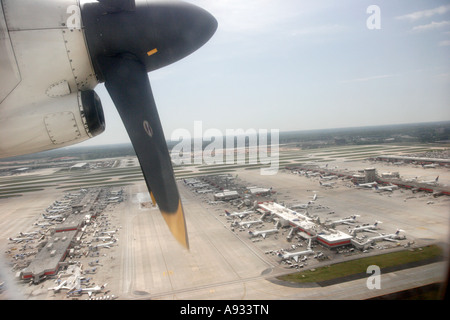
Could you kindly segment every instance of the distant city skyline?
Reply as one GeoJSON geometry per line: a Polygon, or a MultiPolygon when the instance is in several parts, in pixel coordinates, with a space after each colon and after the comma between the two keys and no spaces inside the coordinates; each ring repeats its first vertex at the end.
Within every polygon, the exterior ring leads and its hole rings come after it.
{"type": "MultiPolygon", "coordinates": [[[[346,1],[256,0],[236,1],[188,0],[215,15],[219,25],[217,32],[206,45],[183,60],[148,74],[165,134],[167,140],[176,129],[185,129],[193,133],[195,121],[201,121],[204,130],[214,128],[224,132],[228,129],[277,129],[281,132],[292,131],[442,121],[450,120],[450,18],[450,4],[446,1],[372,1],[350,0],[346,1]]],[[[106,132],[83,144],[90,145],[130,142],[125,130],[105,87],[101,84],[95,89],[101,98],[106,117],[106,132]]]]}

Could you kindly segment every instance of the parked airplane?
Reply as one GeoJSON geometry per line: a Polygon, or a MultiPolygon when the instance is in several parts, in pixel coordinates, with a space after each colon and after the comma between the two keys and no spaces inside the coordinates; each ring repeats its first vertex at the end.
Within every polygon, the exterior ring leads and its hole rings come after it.
{"type": "Polygon", "coordinates": [[[321,186],[328,187],[334,187],[332,186],[336,183],[334,182],[322,183],[320,180],[319,183],[321,186]]]}
{"type": "Polygon", "coordinates": [[[372,225],[362,226],[356,227],[351,230],[350,234],[353,235],[360,231],[366,231],[373,232],[372,230],[378,229],[378,224],[383,222],[379,221],[374,221],[376,222],[372,225]]]}
{"type": "Polygon", "coordinates": [[[398,189],[398,186],[391,184],[387,186],[379,187],[378,185],[374,185],[375,190],[380,192],[384,191],[388,191],[392,192],[394,190],[398,189]]]}
{"type": "Polygon", "coordinates": [[[325,176],[320,175],[320,178],[323,180],[328,180],[337,179],[338,177],[337,175],[333,175],[325,176]]]}
{"type": "Polygon", "coordinates": [[[43,227],[54,225],[55,224],[51,222],[47,222],[39,223],[37,222],[33,225],[43,227]]]}
{"type": "Polygon", "coordinates": [[[93,250],[97,250],[97,249],[102,247],[109,248],[118,241],[116,240],[111,241],[106,243],[100,244],[93,246],[92,247],[93,250]]]}
{"type": "Polygon", "coordinates": [[[249,214],[254,213],[254,212],[255,211],[251,210],[240,212],[236,212],[230,213],[229,211],[225,210],[226,216],[229,217],[234,217],[236,216],[242,219],[245,216],[249,214]]]}
{"type": "Polygon", "coordinates": [[[57,286],[47,289],[57,292],[61,290],[67,290],[69,291],[80,288],[81,284],[81,267],[77,267],[71,271],[74,272],[65,280],[61,280],[59,277],[56,281],[56,282],[60,281],[60,282],[57,286]]]}
{"type": "Polygon", "coordinates": [[[49,220],[63,220],[64,218],[64,216],[62,215],[47,215],[43,214],[43,218],[49,220]]]}
{"type": "Polygon", "coordinates": [[[154,197],[167,225],[178,242],[188,249],[188,240],[183,210],[166,141],[149,81],[148,73],[173,63],[193,53],[207,42],[217,30],[217,21],[211,14],[195,5],[180,1],[114,0],[49,0],[41,1],[19,0],[10,1],[1,0],[0,27],[2,39],[0,43],[0,158],[4,158],[64,147],[85,141],[102,133],[105,129],[105,119],[100,98],[94,90],[99,83],[103,83],[121,117],[139,161],[148,190],[154,197]]]}
{"type": "Polygon", "coordinates": [[[55,203],[53,204],[58,205],[66,205],[71,203],[73,201],[69,200],[60,200],[62,201],[57,200],[53,202],[55,203]]]}
{"type": "Polygon", "coordinates": [[[38,235],[38,232],[36,231],[34,232],[28,232],[24,233],[22,232],[18,233],[21,234],[19,235],[23,237],[24,236],[31,236],[38,235]]]}
{"type": "Polygon", "coordinates": [[[313,203],[315,201],[311,200],[313,201],[309,201],[308,203],[302,204],[297,204],[290,207],[292,209],[307,209],[309,205],[313,203]]]}
{"type": "Polygon", "coordinates": [[[68,295],[74,294],[78,294],[87,293],[90,298],[93,293],[98,293],[103,291],[103,290],[107,285],[107,283],[103,284],[105,285],[99,286],[97,284],[97,286],[89,288],[79,288],[75,290],[68,292],[68,295]]]}
{"type": "MultiPolygon", "coordinates": [[[[62,280],[64,281],[61,281],[58,285],[54,287],[48,288],[48,290],[53,290],[54,292],[58,292],[62,289],[69,289],[69,288],[65,286],[67,282],[67,280],[62,280]]],[[[70,290],[72,290],[71,288],[70,290]]]]}
{"type": "Polygon", "coordinates": [[[314,254],[314,252],[311,248],[311,239],[309,239],[307,250],[296,252],[287,252],[283,254],[279,253],[278,254],[278,258],[279,256],[282,260],[286,260],[292,258],[297,262],[298,262],[299,257],[302,256],[307,255],[314,254]]]}
{"type": "Polygon", "coordinates": [[[304,174],[308,177],[312,177],[320,175],[320,173],[316,172],[309,171],[304,174]]]}
{"type": "Polygon", "coordinates": [[[23,238],[9,238],[7,239],[16,243],[21,243],[19,242],[34,240],[34,237],[27,237],[23,238]]]}
{"type": "Polygon", "coordinates": [[[200,194],[209,193],[211,193],[215,191],[212,189],[202,189],[200,190],[195,191],[200,194]]]}
{"type": "Polygon", "coordinates": [[[64,210],[57,209],[53,210],[53,209],[48,208],[47,207],[46,212],[51,214],[60,213],[64,210]]]}
{"type": "Polygon", "coordinates": [[[360,217],[360,215],[354,215],[350,217],[342,219],[329,222],[325,223],[328,225],[335,226],[337,224],[351,224],[355,223],[357,217],[360,217]]]}
{"type": "Polygon", "coordinates": [[[277,233],[278,233],[278,229],[276,228],[274,229],[263,230],[255,231],[248,231],[250,237],[255,237],[261,235],[265,239],[268,234],[277,233]]]}
{"type": "Polygon", "coordinates": [[[379,240],[384,240],[396,242],[400,237],[400,232],[404,231],[405,230],[398,229],[397,230],[395,233],[391,234],[384,235],[380,234],[380,235],[375,237],[369,238],[367,242],[375,242],[379,240]]]}
{"type": "Polygon", "coordinates": [[[98,234],[96,233],[103,234],[109,234],[107,235],[115,234],[117,231],[118,230],[104,231],[95,230],[94,235],[98,234]]]}
{"type": "Polygon", "coordinates": [[[438,184],[439,176],[437,176],[434,180],[429,180],[420,181],[418,182],[428,184],[430,185],[434,185],[438,184]]]}
{"type": "Polygon", "coordinates": [[[358,187],[365,188],[371,188],[375,186],[376,184],[377,186],[377,182],[372,182],[368,183],[366,183],[360,184],[356,183],[354,184],[358,187]]]}
{"type": "Polygon", "coordinates": [[[248,229],[251,225],[255,224],[259,224],[264,222],[261,220],[256,220],[254,221],[244,221],[239,223],[240,226],[246,226],[248,229]]]}
{"type": "Polygon", "coordinates": [[[106,241],[111,240],[114,238],[111,236],[105,236],[101,237],[97,237],[93,238],[93,241],[101,241],[105,242],[106,241]]]}
{"type": "Polygon", "coordinates": [[[50,208],[46,209],[46,211],[53,210],[57,210],[61,211],[66,210],[70,208],[69,206],[61,206],[53,205],[55,206],[51,206],[51,210],[50,208]]]}

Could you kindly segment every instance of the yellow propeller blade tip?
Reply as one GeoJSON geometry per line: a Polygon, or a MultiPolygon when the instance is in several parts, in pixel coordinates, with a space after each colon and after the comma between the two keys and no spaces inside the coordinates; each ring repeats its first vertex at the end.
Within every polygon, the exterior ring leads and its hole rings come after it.
{"type": "Polygon", "coordinates": [[[156,206],[157,202],[156,204],[156,199],[154,197],[153,192],[150,192],[150,194],[153,206],[156,206]]]}
{"type": "Polygon", "coordinates": [[[173,213],[169,213],[161,211],[163,217],[171,232],[177,241],[187,249],[189,250],[189,245],[186,226],[183,209],[180,200],[179,202],[177,211],[173,213]]]}

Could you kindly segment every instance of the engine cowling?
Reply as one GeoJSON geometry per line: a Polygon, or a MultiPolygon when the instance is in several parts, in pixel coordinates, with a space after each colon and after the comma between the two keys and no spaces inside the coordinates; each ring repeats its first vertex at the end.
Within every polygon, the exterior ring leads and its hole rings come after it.
{"type": "Polygon", "coordinates": [[[81,115],[83,120],[84,118],[85,129],[87,133],[90,137],[96,136],[104,132],[105,128],[105,120],[102,106],[101,101],[97,94],[92,90],[89,90],[80,92],[81,106],[81,115]]]}
{"type": "Polygon", "coordinates": [[[105,124],[103,111],[100,99],[93,90],[87,90],[48,100],[42,104],[29,109],[34,111],[25,113],[19,117],[15,116],[11,116],[7,122],[2,122],[0,129],[0,135],[2,138],[0,152],[2,158],[52,149],[70,145],[89,139],[103,132],[105,128],[105,124]]]}
{"type": "Polygon", "coordinates": [[[1,158],[57,148],[81,142],[102,132],[105,126],[101,102],[97,95],[92,91],[98,82],[90,60],[81,23],[80,9],[78,0],[46,0],[42,1],[26,0],[3,0],[0,9],[0,36],[6,40],[0,42],[0,88],[0,154],[1,158]]]}

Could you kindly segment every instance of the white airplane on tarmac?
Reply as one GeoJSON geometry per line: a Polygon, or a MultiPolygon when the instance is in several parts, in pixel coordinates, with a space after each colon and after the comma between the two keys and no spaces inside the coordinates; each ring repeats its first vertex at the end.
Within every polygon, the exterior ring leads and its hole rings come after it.
{"type": "Polygon", "coordinates": [[[364,231],[375,232],[371,230],[379,229],[378,228],[378,224],[383,222],[380,221],[374,221],[376,222],[372,225],[362,226],[356,227],[351,230],[350,234],[353,235],[359,231],[364,231]]]}
{"type": "Polygon", "coordinates": [[[336,183],[334,182],[322,183],[320,180],[319,183],[321,186],[328,187],[334,187],[332,186],[336,183]]]}
{"type": "Polygon", "coordinates": [[[53,225],[53,223],[49,222],[38,223],[38,222],[33,225],[37,226],[44,227],[53,225]]]}
{"type": "Polygon", "coordinates": [[[34,237],[28,237],[24,238],[9,238],[7,239],[16,243],[21,243],[19,242],[25,241],[34,240],[34,237]]]}
{"type": "Polygon", "coordinates": [[[370,183],[366,183],[360,184],[356,183],[354,184],[358,187],[365,188],[371,188],[375,185],[377,185],[377,182],[371,182],[370,183]]]}
{"type": "Polygon", "coordinates": [[[355,223],[357,217],[360,217],[360,215],[354,215],[350,217],[342,219],[329,222],[327,222],[328,225],[345,224],[351,224],[355,223]]]}
{"type": "Polygon", "coordinates": [[[304,174],[308,177],[313,177],[319,175],[320,175],[320,173],[311,171],[308,171],[304,174]]]}
{"type": "Polygon", "coordinates": [[[380,234],[379,236],[374,236],[376,237],[369,238],[367,242],[372,242],[380,240],[384,240],[396,242],[400,237],[399,233],[405,231],[401,229],[397,229],[396,233],[384,235],[380,234]]]}
{"type": "Polygon", "coordinates": [[[378,185],[374,185],[375,190],[379,192],[385,191],[389,191],[392,192],[394,190],[398,189],[398,186],[391,184],[390,185],[381,187],[378,187],[378,185]]]}
{"type": "Polygon", "coordinates": [[[247,226],[245,227],[250,228],[250,226],[254,224],[259,224],[264,222],[261,220],[256,220],[254,221],[244,221],[239,223],[240,226],[247,226]]]}
{"type": "Polygon", "coordinates": [[[264,239],[268,234],[277,233],[278,233],[278,229],[276,227],[275,229],[271,229],[258,231],[248,231],[250,236],[251,237],[255,237],[259,235],[261,235],[264,239]]]}
{"type": "Polygon", "coordinates": [[[438,184],[439,176],[438,176],[433,180],[429,180],[419,181],[419,183],[422,183],[432,185],[436,185],[438,184]]]}
{"type": "Polygon", "coordinates": [[[96,237],[92,239],[95,241],[103,241],[103,242],[112,240],[114,238],[110,236],[104,236],[102,237],[96,237]]]}
{"type": "Polygon", "coordinates": [[[252,210],[240,212],[236,212],[230,213],[229,211],[225,210],[226,216],[228,217],[232,217],[236,216],[242,219],[245,216],[251,213],[254,213],[254,211],[252,210]]]}
{"type": "Polygon", "coordinates": [[[58,277],[58,278],[55,282],[61,281],[58,285],[54,287],[48,288],[48,290],[53,290],[54,292],[58,292],[61,290],[66,290],[70,291],[75,289],[79,289],[81,285],[81,268],[75,268],[73,272],[66,280],[62,280],[62,279],[58,277]]]}
{"type": "Polygon", "coordinates": [[[98,234],[96,233],[103,234],[109,234],[107,235],[115,234],[117,231],[118,230],[104,231],[95,230],[94,235],[98,234]]]}
{"type": "Polygon", "coordinates": [[[20,236],[24,237],[22,236],[33,236],[38,235],[38,232],[36,231],[34,232],[29,232],[25,233],[21,232],[20,233],[19,232],[20,236]]]}
{"type": "Polygon", "coordinates": [[[52,220],[63,220],[64,216],[63,218],[63,215],[47,215],[43,214],[43,218],[45,219],[52,220]]]}
{"type": "Polygon", "coordinates": [[[115,240],[113,241],[101,244],[96,245],[91,248],[94,250],[95,250],[102,247],[110,248],[111,246],[117,242],[117,240],[115,240]]]}
{"type": "Polygon", "coordinates": [[[311,200],[304,204],[297,204],[290,207],[292,209],[307,209],[309,205],[313,203],[315,201],[311,200]]]}
{"type": "Polygon", "coordinates": [[[92,294],[102,292],[103,290],[107,285],[107,283],[103,284],[105,285],[99,286],[97,284],[97,286],[89,288],[81,288],[68,292],[68,295],[74,294],[78,294],[87,293],[90,298],[92,294]]]}
{"type": "Polygon", "coordinates": [[[58,292],[62,289],[67,289],[72,290],[72,288],[70,289],[66,286],[67,280],[63,280],[65,281],[61,281],[60,284],[54,287],[48,288],[48,290],[53,290],[54,292],[58,292]]]}
{"type": "Polygon", "coordinates": [[[320,178],[323,180],[328,180],[337,179],[338,177],[337,175],[333,175],[325,176],[320,175],[320,178]]]}
{"type": "Polygon", "coordinates": [[[71,208],[68,206],[52,206],[51,209],[46,209],[47,212],[51,212],[52,210],[57,211],[61,211],[71,208]]]}
{"type": "Polygon", "coordinates": [[[278,258],[279,256],[282,260],[286,260],[292,258],[297,262],[298,262],[299,257],[303,255],[309,255],[314,254],[314,252],[311,248],[311,239],[309,239],[307,250],[296,252],[287,252],[283,254],[279,253],[278,254],[278,258]]]}

